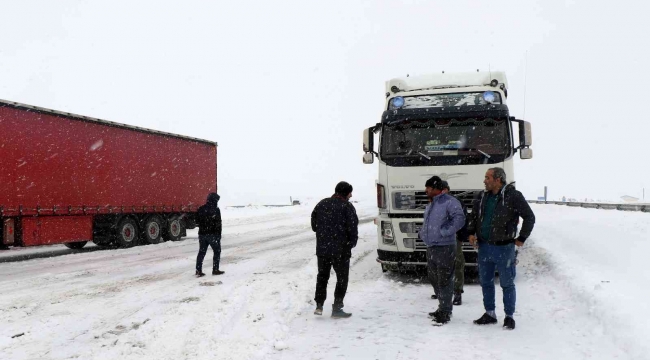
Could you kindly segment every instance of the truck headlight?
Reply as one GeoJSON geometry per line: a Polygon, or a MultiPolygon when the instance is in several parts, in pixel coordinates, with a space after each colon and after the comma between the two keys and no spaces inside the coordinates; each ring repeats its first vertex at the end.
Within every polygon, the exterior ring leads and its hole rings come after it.
{"type": "Polygon", "coordinates": [[[393,205],[395,209],[406,210],[417,209],[416,202],[416,195],[415,191],[409,191],[407,192],[393,192],[393,205]]]}
{"type": "Polygon", "coordinates": [[[389,222],[383,222],[382,220],[382,235],[383,243],[387,245],[395,245],[395,241],[393,229],[392,224],[389,222]]]}

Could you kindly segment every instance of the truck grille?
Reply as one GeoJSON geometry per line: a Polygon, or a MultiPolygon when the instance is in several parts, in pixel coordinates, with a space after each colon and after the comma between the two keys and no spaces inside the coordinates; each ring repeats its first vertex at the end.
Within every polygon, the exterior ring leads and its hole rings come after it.
{"type": "MultiPolygon", "coordinates": [[[[475,191],[465,190],[461,190],[457,191],[451,190],[450,194],[455,197],[471,212],[473,199],[474,197],[475,191]]],[[[423,209],[430,203],[424,191],[419,191],[415,193],[415,197],[416,207],[419,209],[423,209]]]]}
{"type": "Polygon", "coordinates": [[[415,251],[425,251],[427,250],[427,246],[426,245],[422,240],[418,238],[415,243],[415,251]]]}

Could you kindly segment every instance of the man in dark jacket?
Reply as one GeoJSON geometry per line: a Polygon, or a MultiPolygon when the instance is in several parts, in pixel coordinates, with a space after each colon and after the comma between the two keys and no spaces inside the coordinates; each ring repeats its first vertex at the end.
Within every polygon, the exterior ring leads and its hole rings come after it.
{"type": "Polygon", "coordinates": [[[483,301],[486,312],[482,317],[473,322],[478,325],[495,324],[497,320],[495,312],[495,288],[494,284],[495,270],[499,273],[500,284],[503,291],[504,310],[506,315],[503,327],[511,330],[515,328],[515,322],[513,317],[515,310],[516,294],[514,281],[516,260],[515,255],[515,245],[521,247],[530,235],[534,226],[535,218],[534,214],[521,192],[517,191],[512,184],[507,185],[505,171],[501,168],[491,168],[486,173],[484,182],[486,191],[478,194],[474,201],[468,229],[470,242],[474,245],[478,244],[478,258],[479,274],[483,295],[483,301]],[[517,237],[517,228],[520,217],[524,219],[521,230],[517,237]]]}
{"type": "Polygon", "coordinates": [[[221,248],[220,244],[222,231],[222,223],[220,210],[218,204],[220,197],[217,193],[209,193],[206,204],[199,208],[197,214],[197,223],[199,227],[199,241],[200,247],[196,264],[196,276],[201,277],[206,275],[202,272],[202,266],[204,258],[207,252],[208,246],[212,247],[214,253],[213,262],[213,268],[212,275],[220,275],[225,272],[219,269],[221,248]]]}
{"type": "Polygon", "coordinates": [[[347,291],[351,253],[351,249],[356,246],[358,238],[358,219],[355,208],[349,201],[352,195],[353,188],[348,182],[340,182],[336,185],[335,193],[332,197],[321,200],[314,209],[311,215],[311,226],[316,235],[316,253],[318,260],[318,271],[315,298],[317,306],[314,314],[322,316],[323,306],[327,296],[327,285],[332,267],[335,271],[337,279],[331,316],[337,318],[346,318],[352,315],[343,311],[343,300],[347,291]]]}

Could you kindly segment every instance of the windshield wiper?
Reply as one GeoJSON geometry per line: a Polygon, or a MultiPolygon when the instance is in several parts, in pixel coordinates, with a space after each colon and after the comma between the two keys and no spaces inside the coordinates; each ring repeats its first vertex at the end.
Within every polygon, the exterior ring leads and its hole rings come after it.
{"type": "Polygon", "coordinates": [[[423,153],[418,151],[414,153],[413,154],[413,149],[411,149],[407,152],[399,152],[387,154],[385,155],[390,156],[421,156],[428,160],[431,160],[431,157],[423,153]]]}
{"type": "Polygon", "coordinates": [[[421,152],[417,152],[417,154],[418,154],[427,159],[427,160],[431,160],[431,157],[430,157],[426,155],[421,152]]]}
{"type": "Polygon", "coordinates": [[[483,151],[477,148],[459,148],[456,150],[467,151],[476,151],[483,155],[489,160],[491,160],[492,157],[490,155],[483,151]]]}

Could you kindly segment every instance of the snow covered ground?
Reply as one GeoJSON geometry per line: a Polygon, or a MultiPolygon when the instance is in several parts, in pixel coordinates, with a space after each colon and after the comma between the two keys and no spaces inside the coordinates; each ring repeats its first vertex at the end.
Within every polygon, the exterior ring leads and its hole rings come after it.
{"type": "MultiPolygon", "coordinates": [[[[61,246],[17,249],[0,253],[0,359],[325,359],[346,358],[379,359],[441,358],[450,359],[650,359],[648,319],[650,315],[648,303],[650,272],[645,261],[650,250],[650,214],[586,209],[552,205],[532,205],[538,219],[533,235],[520,253],[517,283],[517,329],[508,333],[499,326],[477,327],[470,322],[483,312],[479,285],[466,284],[463,305],[455,308],[451,324],[434,328],[426,315],[436,307],[426,281],[411,274],[383,273],[376,261],[376,234],[372,218],[377,211],[372,203],[356,204],[361,221],[359,245],[353,251],[351,275],[345,310],[354,313],[351,319],[332,320],[329,315],[334,283],[332,279],[324,317],[312,315],[316,271],[315,238],[308,225],[313,203],[287,208],[223,209],[225,222],[222,257],[223,276],[196,279],[193,275],[197,244],[195,232],[189,232],[187,240],[128,249],[71,251],[61,246]]],[[[498,289],[497,313],[502,322],[501,294],[498,289]]],[[[209,249],[204,268],[209,269],[212,255],[209,249]]]]}

